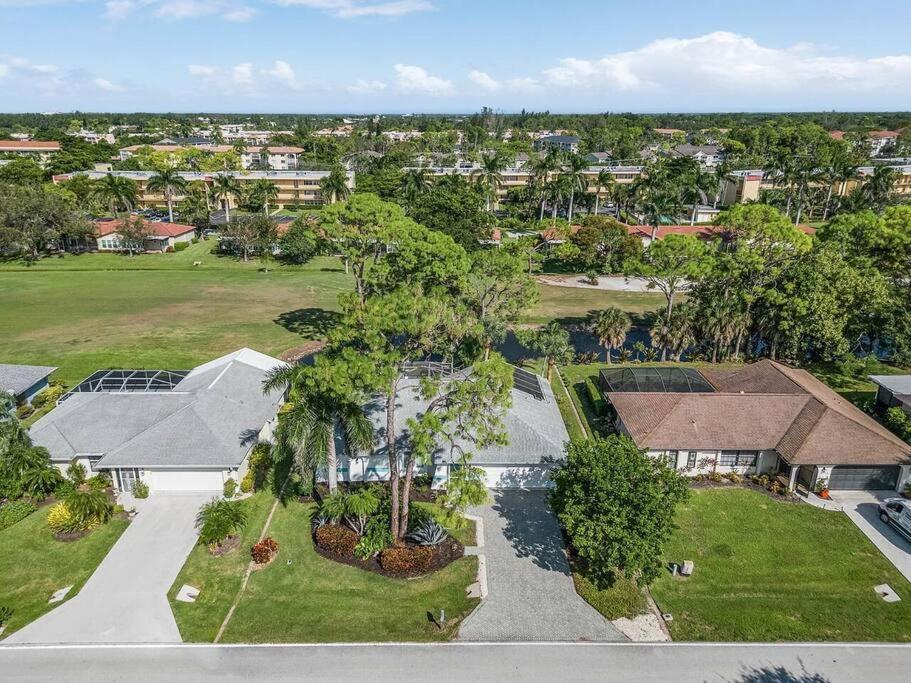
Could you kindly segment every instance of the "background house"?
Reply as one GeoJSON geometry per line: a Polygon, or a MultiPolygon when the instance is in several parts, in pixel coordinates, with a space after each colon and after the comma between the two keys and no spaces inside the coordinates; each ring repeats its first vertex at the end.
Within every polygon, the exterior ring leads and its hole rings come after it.
{"type": "Polygon", "coordinates": [[[877,384],[876,402],[879,407],[886,409],[893,407],[900,407],[911,415],[911,375],[881,375],[879,376],[869,376],[870,380],[877,384]]]}
{"type": "MultiPolygon", "coordinates": [[[[149,221],[143,218],[143,222],[147,229],[149,235],[144,242],[143,250],[147,252],[163,252],[179,243],[191,241],[195,235],[196,226],[174,223],[149,221]]],[[[121,251],[125,249],[118,231],[122,225],[122,219],[106,219],[95,221],[96,243],[99,251],[121,251]]]]}
{"type": "Polygon", "coordinates": [[[47,387],[49,375],[55,371],[57,367],[5,364],[0,364],[0,391],[11,394],[18,403],[31,403],[33,398],[47,387]]]}

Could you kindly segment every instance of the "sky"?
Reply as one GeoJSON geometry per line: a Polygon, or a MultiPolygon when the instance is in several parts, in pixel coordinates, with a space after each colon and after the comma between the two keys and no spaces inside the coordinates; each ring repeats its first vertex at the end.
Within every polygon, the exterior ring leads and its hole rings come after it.
{"type": "Polygon", "coordinates": [[[483,106],[506,112],[525,110],[561,112],[862,111],[911,110],[911,3],[892,0],[798,0],[761,2],[589,0],[75,0],[0,0],[0,111],[84,111],[350,113],[456,113],[477,111],[483,106]]]}

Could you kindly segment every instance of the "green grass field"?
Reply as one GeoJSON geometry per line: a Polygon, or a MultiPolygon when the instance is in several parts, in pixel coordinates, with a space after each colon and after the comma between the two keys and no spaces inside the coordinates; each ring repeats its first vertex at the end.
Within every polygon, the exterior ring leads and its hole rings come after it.
{"type": "MultiPolygon", "coordinates": [[[[399,641],[434,641],[451,639],[459,623],[478,602],[465,596],[465,588],[475,580],[477,561],[473,556],[460,559],[439,572],[422,578],[406,580],[391,579],[325,559],[314,551],[310,534],[311,505],[292,501],[278,507],[268,534],[280,544],[277,559],[266,568],[254,572],[223,637],[224,642],[272,643],[277,642],[399,641]],[[442,632],[427,616],[438,615],[441,608],[446,610],[447,626],[442,632]]],[[[212,642],[239,588],[249,557],[248,550],[260,532],[274,497],[261,492],[249,500],[250,515],[240,548],[227,556],[213,557],[202,547],[194,548],[175,582],[170,593],[172,608],[185,642],[212,642]],[[173,597],[184,582],[201,588],[201,595],[194,604],[175,602],[173,597]]],[[[465,525],[455,533],[464,542],[474,534],[473,526],[465,525]]]]}
{"type": "Polygon", "coordinates": [[[669,627],[675,641],[911,641],[911,586],[843,513],[823,510],[808,505],[777,502],[758,492],[739,489],[696,490],[689,502],[679,507],[676,521],[679,527],[664,552],[667,562],[695,561],[695,572],[691,578],[672,577],[667,572],[652,585],[652,593],[661,611],[674,615],[669,627]],[[884,603],[872,588],[884,582],[892,586],[903,600],[898,603],[884,603]]]}
{"type": "Polygon", "coordinates": [[[56,606],[48,604],[48,600],[55,591],[71,584],[75,587],[68,593],[67,600],[75,596],[129,524],[126,520],[115,518],[81,539],[65,542],[55,540],[46,524],[48,508],[44,507],[0,533],[0,607],[8,607],[13,611],[4,635],[8,635],[31,622],[56,606]]]}

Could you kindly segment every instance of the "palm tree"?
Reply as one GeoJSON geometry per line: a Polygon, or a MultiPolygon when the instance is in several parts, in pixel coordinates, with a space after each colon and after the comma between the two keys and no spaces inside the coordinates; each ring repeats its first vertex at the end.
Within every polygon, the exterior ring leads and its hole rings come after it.
{"type": "Polygon", "coordinates": [[[607,168],[599,171],[596,181],[597,185],[595,193],[595,204],[594,213],[598,216],[600,205],[600,197],[602,189],[606,191],[610,197],[611,196],[616,180],[613,174],[607,168]]]}
{"type": "Polygon", "coordinates": [[[376,441],[373,424],[365,412],[361,398],[354,392],[340,389],[325,373],[333,371],[329,364],[314,367],[294,366],[277,368],[270,372],[264,384],[264,392],[270,392],[287,387],[291,408],[284,413],[276,431],[276,442],[278,458],[291,457],[299,469],[310,471],[322,466],[326,466],[330,493],[337,491],[337,457],[335,436],[336,426],[340,427],[349,452],[353,454],[372,450],[376,441]]]}
{"type": "Polygon", "coordinates": [[[518,332],[517,337],[522,344],[531,348],[544,356],[546,367],[546,378],[550,382],[553,369],[558,362],[566,359],[571,356],[573,348],[570,339],[569,333],[554,320],[545,327],[535,330],[527,330],[518,332]]]}
{"type": "Polygon", "coordinates": [[[173,199],[175,194],[181,194],[185,193],[187,185],[187,180],[181,176],[177,170],[172,168],[162,170],[150,177],[147,183],[147,190],[154,192],[159,192],[163,194],[167,203],[169,218],[169,222],[174,223],[173,208],[173,199]]]}
{"type": "Polygon", "coordinates": [[[250,197],[255,199],[256,202],[261,202],[263,206],[264,212],[267,216],[269,213],[269,203],[277,199],[279,193],[279,189],[274,183],[267,179],[258,179],[251,184],[250,193],[250,197]]]}
{"type": "Polygon", "coordinates": [[[693,205],[690,217],[690,225],[694,225],[698,209],[699,203],[707,203],[708,193],[713,187],[715,183],[715,176],[706,172],[697,164],[683,179],[683,200],[693,205]]]}
{"type": "Polygon", "coordinates": [[[498,153],[491,155],[482,155],[480,168],[473,170],[471,176],[477,183],[484,193],[486,209],[489,213],[497,202],[497,193],[503,182],[502,172],[506,167],[506,159],[498,153]]]}
{"type": "Polygon", "coordinates": [[[138,192],[136,183],[131,179],[121,176],[115,176],[111,173],[107,173],[104,177],[96,181],[95,194],[99,200],[108,205],[112,213],[115,217],[121,207],[124,211],[129,211],[135,206],[138,192]]]}
{"type": "Polygon", "coordinates": [[[711,339],[712,345],[711,363],[717,363],[721,355],[721,350],[729,347],[736,334],[736,329],[733,323],[732,307],[728,302],[719,297],[713,297],[707,305],[701,309],[701,326],[705,334],[711,339]]]}
{"type": "Polygon", "coordinates": [[[324,197],[328,196],[330,204],[347,199],[350,194],[350,189],[348,185],[348,178],[346,173],[340,166],[336,166],[329,174],[320,181],[320,185],[321,191],[324,197]]]}
{"type": "Polygon", "coordinates": [[[871,206],[877,209],[882,209],[888,203],[895,181],[895,169],[885,166],[876,166],[872,175],[862,186],[863,196],[871,206]]]}
{"type": "Polygon", "coordinates": [[[654,243],[657,238],[663,216],[675,215],[681,210],[681,202],[679,194],[672,189],[668,188],[654,191],[646,190],[640,202],[640,209],[644,215],[648,224],[652,227],[651,239],[654,243]]]}
{"type": "Polygon", "coordinates": [[[420,168],[416,168],[405,171],[402,178],[400,189],[403,199],[409,204],[413,203],[420,196],[430,191],[431,185],[426,169],[420,168]]]}
{"type": "Polygon", "coordinates": [[[844,197],[848,181],[858,178],[858,167],[845,148],[839,147],[829,161],[825,175],[828,187],[822,219],[825,222],[831,209],[831,202],[834,186],[838,185],[838,198],[844,197]]]}
{"type": "Polygon", "coordinates": [[[552,224],[556,225],[557,212],[560,205],[565,198],[569,196],[571,191],[568,183],[566,177],[557,177],[546,184],[544,188],[544,196],[551,205],[552,219],[552,224]]]}
{"type": "Polygon", "coordinates": [[[598,339],[600,344],[605,347],[607,362],[611,364],[611,351],[616,348],[622,347],[631,328],[631,318],[627,313],[615,307],[605,309],[595,312],[589,317],[588,328],[598,339]]]}
{"type": "Polygon", "coordinates": [[[583,172],[587,169],[588,163],[582,155],[576,154],[570,154],[567,160],[567,164],[563,171],[562,176],[566,180],[569,191],[568,222],[572,222],[575,195],[577,191],[582,194],[587,190],[588,182],[583,172]]]}
{"type": "Polygon", "coordinates": [[[225,219],[226,223],[230,221],[230,201],[232,197],[237,197],[241,194],[241,189],[237,181],[233,176],[226,174],[216,174],[212,181],[212,191],[217,200],[221,202],[225,212],[225,219]]]}
{"type": "Polygon", "coordinates": [[[545,156],[534,158],[532,162],[532,180],[534,185],[540,194],[540,207],[539,220],[543,220],[545,204],[548,192],[547,189],[550,179],[551,173],[557,170],[559,166],[559,157],[555,150],[551,150],[545,156]]]}

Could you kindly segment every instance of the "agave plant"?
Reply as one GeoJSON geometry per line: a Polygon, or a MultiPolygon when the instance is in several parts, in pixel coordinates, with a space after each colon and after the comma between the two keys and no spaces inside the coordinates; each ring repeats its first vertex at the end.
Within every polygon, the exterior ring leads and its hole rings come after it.
{"type": "Polygon", "coordinates": [[[442,543],[446,539],[447,534],[444,528],[434,519],[427,519],[421,521],[414,530],[408,535],[408,539],[419,545],[426,546],[436,546],[442,543]]]}
{"type": "Polygon", "coordinates": [[[332,521],[329,516],[319,511],[311,520],[311,528],[313,532],[325,525],[330,524],[332,521]]]}

